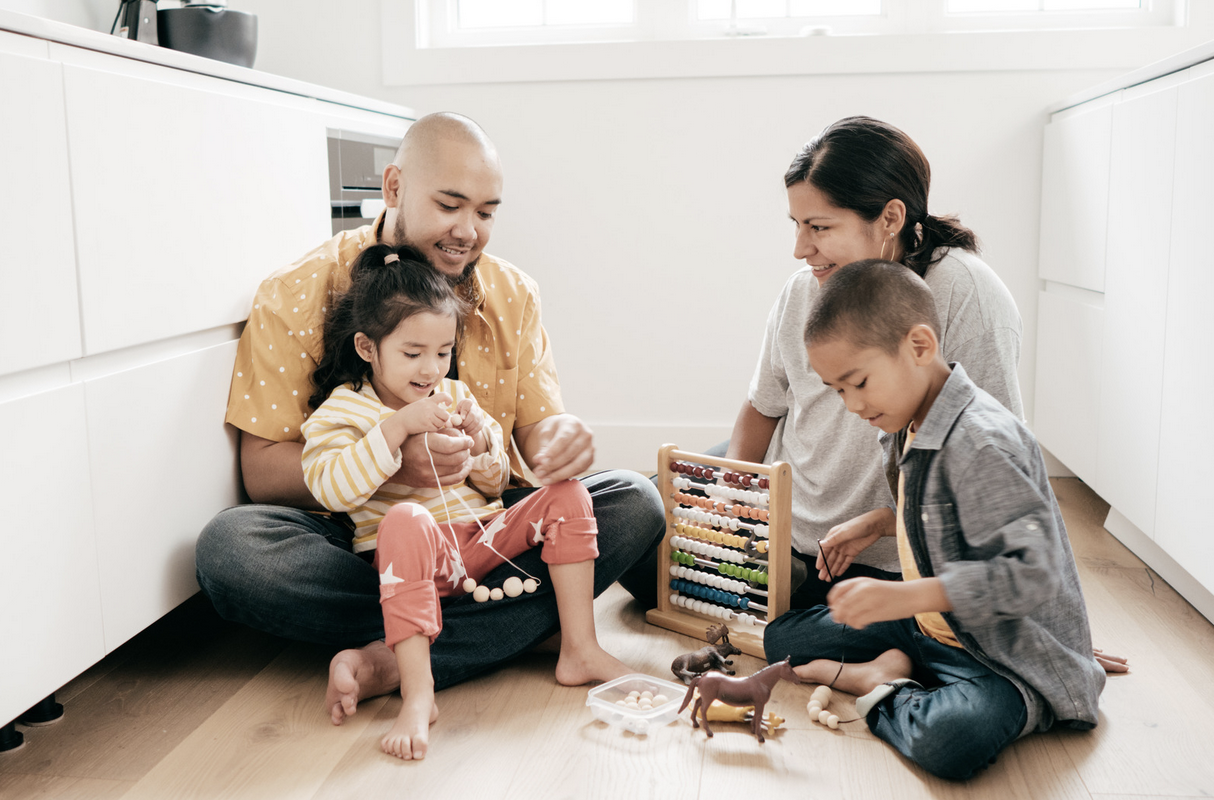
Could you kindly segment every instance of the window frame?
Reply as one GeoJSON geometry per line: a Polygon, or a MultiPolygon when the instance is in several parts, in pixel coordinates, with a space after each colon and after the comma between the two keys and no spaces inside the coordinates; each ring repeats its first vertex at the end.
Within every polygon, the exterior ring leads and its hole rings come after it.
{"type": "MultiPolygon", "coordinates": [[[[1214,12],[1202,11],[1190,25],[1186,0],[1175,0],[1173,24],[1098,30],[1030,30],[891,33],[880,35],[778,36],[716,36],[710,39],[615,41],[445,47],[428,46],[431,0],[380,0],[382,74],[384,86],[421,86],[598,80],[936,72],[1104,69],[1126,71],[1205,43],[1214,31],[1214,12]]],[[[911,14],[930,1],[942,9],[942,0],[904,0],[911,14]]],[[[685,0],[637,0],[645,5],[657,1],[665,9],[685,0]]]]}

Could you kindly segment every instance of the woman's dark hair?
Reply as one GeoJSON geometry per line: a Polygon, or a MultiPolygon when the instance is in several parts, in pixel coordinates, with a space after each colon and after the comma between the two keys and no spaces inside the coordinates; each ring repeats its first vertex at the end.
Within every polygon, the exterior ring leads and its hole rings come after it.
{"type": "Polygon", "coordinates": [[[866,222],[877,220],[890,200],[897,199],[905,203],[907,218],[899,236],[904,255],[902,263],[922,277],[934,262],[933,253],[938,247],[956,247],[975,253],[978,249],[978,240],[971,230],[961,225],[956,216],[936,217],[927,213],[931,169],[924,154],[911,138],[892,125],[864,116],[843,118],[829,126],[801,149],[785,174],[786,188],[805,180],[823,193],[834,206],[856,212],[866,222]]]}
{"type": "Polygon", "coordinates": [[[361,332],[377,345],[395,330],[402,321],[418,313],[451,314],[457,319],[457,331],[462,332],[462,319],[467,306],[455,293],[449,282],[429,264],[420,251],[410,246],[393,247],[378,243],[363,250],[351,268],[349,289],[336,299],[326,317],[323,330],[324,355],[312,376],[314,391],[309,399],[311,408],[317,409],[336,387],[350,382],[357,392],[372,373],[371,365],[357,353],[354,341],[356,333],[361,332]]]}

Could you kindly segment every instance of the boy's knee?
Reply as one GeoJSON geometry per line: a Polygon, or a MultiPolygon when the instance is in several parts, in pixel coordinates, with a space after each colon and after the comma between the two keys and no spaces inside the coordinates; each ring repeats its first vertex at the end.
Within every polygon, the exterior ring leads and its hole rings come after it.
{"type": "Polygon", "coordinates": [[[992,736],[996,722],[967,708],[958,708],[942,714],[939,709],[933,709],[928,721],[907,739],[906,756],[934,776],[955,781],[967,780],[980,770],[993,762],[1003,744],[992,736]]]}

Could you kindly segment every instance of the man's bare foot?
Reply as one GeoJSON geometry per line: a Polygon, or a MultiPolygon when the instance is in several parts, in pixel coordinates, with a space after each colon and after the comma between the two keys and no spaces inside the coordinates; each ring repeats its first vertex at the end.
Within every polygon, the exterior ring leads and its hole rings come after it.
{"type": "Polygon", "coordinates": [[[578,686],[595,681],[609,681],[635,671],[595,644],[591,647],[574,648],[563,643],[555,672],[558,683],[568,686],[578,686]]]}
{"type": "Polygon", "coordinates": [[[804,681],[826,685],[833,684],[836,689],[858,696],[865,695],[877,686],[894,679],[911,677],[913,665],[910,658],[900,650],[890,649],[870,662],[844,664],[840,671],[840,662],[823,659],[811,661],[793,669],[804,681]]]}
{"type": "Polygon", "coordinates": [[[400,684],[399,672],[393,652],[381,641],[375,641],[360,649],[342,650],[331,660],[325,704],[334,725],[341,725],[347,717],[355,714],[358,702],[369,697],[379,696],[394,691],[400,684]]]}
{"type": "Polygon", "coordinates": [[[386,753],[405,760],[422,760],[428,751],[428,727],[438,719],[438,708],[434,701],[432,688],[429,692],[418,689],[411,693],[409,697],[404,697],[402,707],[392,727],[381,741],[381,749],[386,753]]]}

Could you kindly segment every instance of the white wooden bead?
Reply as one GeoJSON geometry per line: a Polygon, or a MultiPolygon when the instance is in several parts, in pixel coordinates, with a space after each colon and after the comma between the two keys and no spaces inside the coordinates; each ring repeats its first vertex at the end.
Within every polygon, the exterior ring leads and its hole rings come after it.
{"type": "Polygon", "coordinates": [[[495,601],[500,600],[504,597],[504,593],[502,589],[494,587],[490,592],[490,599],[495,601]]]}
{"type": "Polygon", "coordinates": [[[669,698],[663,694],[659,694],[653,697],[653,701],[654,707],[659,706],[669,702],[669,698]]]}
{"type": "Polygon", "coordinates": [[[833,729],[837,729],[840,721],[838,715],[830,714],[827,719],[827,724],[829,728],[833,729]]]}
{"type": "Polygon", "coordinates": [[[534,593],[539,585],[536,580],[529,578],[523,581],[523,588],[526,593],[534,593]]]}
{"type": "Polygon", "coordinates": [[[488,587],[481,585],[477,585],[472,593],[475,601],[479,603],[485,602],[490,599],[490,591],[488,587]]]}
{"type": "Polygon", "coordinates": [[[506,579],[503,585],[503,590],[506,596],[511,597],[517,597],[523,593],[523,583],[521,579],[515,576],[506,579]]]}
{"type": "Polygon", "coordinates": [[[831,715],[828,710],[823,710],[819,712],[818,721],[822,724],[827,724],[828,719],[831,715]]]}
{"type": "Polygon", "coordinates": [[[465,593],[473,593],[477,585],[475,580],[471,578],[468,578],[463,581],[462,587],[465,593]]]}

